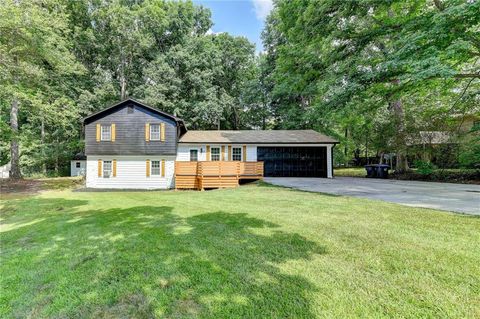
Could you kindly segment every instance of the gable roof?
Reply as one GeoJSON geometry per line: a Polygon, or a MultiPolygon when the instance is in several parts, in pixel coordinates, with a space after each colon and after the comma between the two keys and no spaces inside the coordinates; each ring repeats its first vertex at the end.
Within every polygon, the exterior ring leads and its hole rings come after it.
{"type": "Polygon", "coordinates": [[[173,115],[169,114],[150,106],[136,100],[132,98],[128,98],[115,104],[108,107],[83,118],[82,121],[83,122],[97,116],[114,108],[122,106],[128,103],[132,103],[151,111],[171,119],[178,123],[182,130],[182,131],[186,132],[187,130],[185,126],[185,124],[183,120],[173,115]]]}
{"type": "Polygon", "coordinates": [[[312,130],[240,130],[236,131],[230,130],[210,130],[208,131],[189,131],[180,138],[179,143],[227,143],[262,144],[336,144],[338,141],[330,137],[312,130]]]}

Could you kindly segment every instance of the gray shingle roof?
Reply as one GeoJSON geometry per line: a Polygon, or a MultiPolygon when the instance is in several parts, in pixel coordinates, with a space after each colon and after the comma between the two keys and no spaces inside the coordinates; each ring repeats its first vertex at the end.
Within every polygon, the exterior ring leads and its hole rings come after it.
{"type": "Polygon", "coordinates": [[[228,130],[210,130],[208,131],[189,131],[182,136],[179,141],[181,143],[232,143],[257,144],[308,144],[331,143],[338,143],[338,141],[330,137],[317,132],[313,130],[240,130],[236,131],[228,130]]]}

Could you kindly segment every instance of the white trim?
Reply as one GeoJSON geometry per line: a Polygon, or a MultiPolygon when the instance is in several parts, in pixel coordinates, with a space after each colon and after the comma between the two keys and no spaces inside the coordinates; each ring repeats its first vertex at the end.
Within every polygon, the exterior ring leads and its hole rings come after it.
{"type": "Polygon", "coordinates": [[[112,139],[112,125],[110,124],[100,124],[100,140],[103,141],[111,141],[112,139]],[[109,139],[105,139],[103,136],[103,129],[104,127],[108,127],[109,129],[109,134],[110,138],[109,139]]]}
{"type": "Polygon", "coordinates": [[[153,176],[161,176],[161,162],[163,161],[156,159],[152,160],[150,160],[150,175],[153,176]],[[159,172],[158,174],[154,174],[153,171],[153,162],[158,162],[159,166],[158,165],[159,172]]]}
{"type": "Polygon", "coordinates": [[[152,141],[160,141],[161,139],[161,125],[157,123],[150,123],[149,126],[149,140],[152,141]],[[158,138],[152,138],[152,127],[154,126],[158,126],[158,138]]]}
{"type": "Polygon", "coordinates": [[[197,160],[195,161],[199,161],[199,158],[200,152],[199,148],[189,148],[188,157],[189,155],[189,161],[193,161],[191,159],[191,151],[193,150],[197,151],[197,160]]]}
{"type": "Polygon", "coordinates": [[[102,163],[102,172],[101,177],[104,178],[112,178],[113,176],[113,160],[109,159],[110,160],[103,160],[102,163]],[[109,163],[110,167],[108,171],[109,171],[109,175],[105,174],[106,171],[105,166],[106,163],[109,163]]]}
{"type": "MultiPolygon", "coordinates": [[[[215,161],[212,159],[213,157],[213,149],[218,149],[218,157],[218,161],[221,161],[221,146],[211,146],[210,149],[210,161],[215,161]]],[[[216,153],[215,155],[217,155],[216,153]]],[[[215,162],[216,161],[217,161],[216,159],[215,162]]]]}
{"type": "Polygon", "coordinates": [[[245,160],[244,156],[246,155],[244,154],[243,153],[243,146],[236,145],[232,145],[232,157],[231,155],[232,161],[243,161],[245,160]],[[234,153],[234,149],[240,149],[240,159],[238,160],[236,160],[233,158],[235,154],[234,153]]]}

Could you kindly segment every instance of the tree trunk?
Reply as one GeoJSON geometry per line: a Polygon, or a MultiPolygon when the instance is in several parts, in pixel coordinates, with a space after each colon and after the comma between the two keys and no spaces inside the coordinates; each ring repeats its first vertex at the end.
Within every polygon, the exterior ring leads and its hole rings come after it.
{"type": "Polygon", "coordinates": [[[345,167],[348,167],[348,157],[347,159],[348,151],[348,145],[347,147],[348,141],[348,127],[346,127],[345,130],[345,135],[344,133],[345,141],[344,153],[345,157],[345,167]]]}
{"type": "Polygon", "coordinates": [[[381,152],[379,159],[379,163],[377,164],[383,164],[384,160],[384,152],[381,152]]]}
{"type": "Polygon", "coordinates": [[[121,96],[121,100],[125,100],[127,97],[127,91],[126,93],[127,87],[127,82],[125,76],[122,71],[122,74],[120,76],[121,96]]]}
{"type": "Polygon", "coordinates": [[[445,8],[444,2],[443,4],[440,0],[435,0],[433,1],[435,5],[439,11],[443,11],[445,8]]]}
{"type": "Polygon", "coordinates": [[[55,172],[55,176],[59,176],[59,147],[58,149],[59,141],[57,137],[56,143],[57,147],[56,146],[55,163],[55,168],[54,166],[55,172]]]}
{"type": "Polygon", "coordinates": [[[239,124],[240,120],[239,119],[238,110],[234,107],[232,107],[232,125],[233,130],[238,130],[239,128],[239,124]]]}
{"type": "Polygon", "coordinates": [[[15,179],[21,179],[22,177],[20,170],[19,161],[19,155],[18,132],[18,117],[19,103],[17,99],[18,98],[14,98],[11,105],[10,120],[10,126],[12,131],[11,144],[11,157],[10,159],[11,163],[10,178],[15,179]]]}
{"type": "Polygon", "coordinates": [[[369,163],[368,154],[368,130],[366,131],[365,140],[365,160],[367,165],[371,163],[369,163]]]}
{"type": "Polygon", "coordinates": [[[265,100],[265,95],[263,98],[262,104],[263,108],[262,117],[262,130],[265,130],[266,128],[266,124],[267,110],[267,106],[265,100]]]}
{"type": "MultiPolygon", "coordinates": [[[[396,172],[403,173],[409,169],[407,159],[406,133],[405,130],[405,116],[402,102],[399,98],[391,103],[391,107],[393,111],[394,117],[395,127],[397,134],[395,135],[396,161],[396,172]]],[[[395,83],[398,83],[398,80],[395,80],[395,83]]]]}
{"type": "Polygon", "coordinates": [[[121,90],[120,95],[121,100],[123,100],[127,98],[127,81],[125,73],[126,59],[122,48],[120,48],[120,54],[121,58],[119,68],[119,73],[120,88],[121,90]]]}
{"type": "Polygon", "coordinates": [[[44,119],[42,116],[41,123],[41,145],[42,163],[42,171],[45,176],[47,172],[46,164],[45,147],[45,128],[44,119]]]}

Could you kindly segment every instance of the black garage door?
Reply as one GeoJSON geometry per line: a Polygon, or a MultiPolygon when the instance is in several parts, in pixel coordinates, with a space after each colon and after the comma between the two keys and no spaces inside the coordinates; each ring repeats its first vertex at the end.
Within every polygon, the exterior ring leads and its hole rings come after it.
{"type": "Polygon", "coordinates": [[[326,147],[257,147],[257,159],[264,162],[264,176],[269,177],[327,177],[327,164],[326,147]]]}

